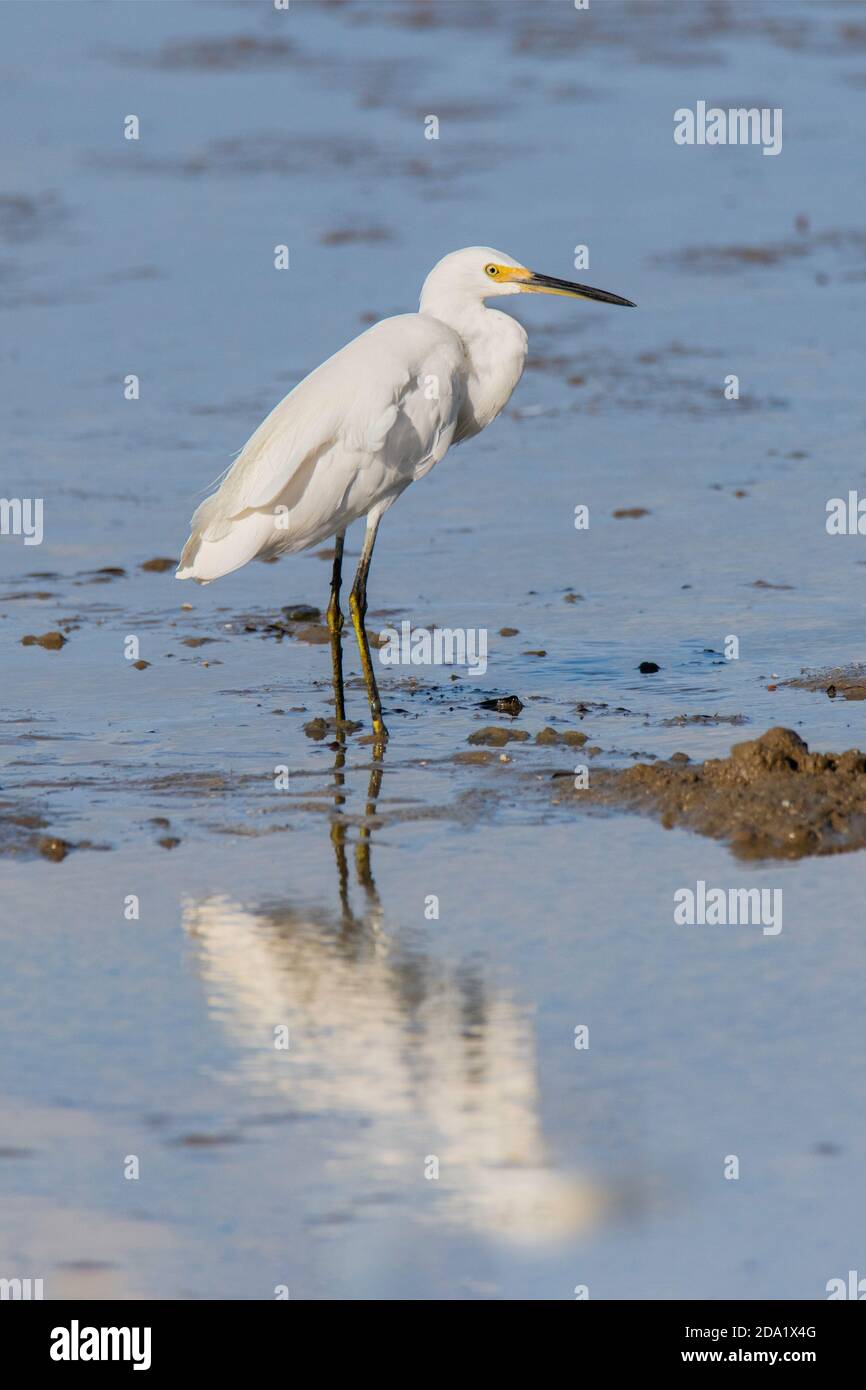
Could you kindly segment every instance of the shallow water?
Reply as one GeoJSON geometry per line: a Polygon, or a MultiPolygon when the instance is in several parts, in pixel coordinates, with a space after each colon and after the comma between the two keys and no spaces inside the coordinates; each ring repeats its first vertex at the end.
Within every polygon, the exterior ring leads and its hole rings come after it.
{"type": "MultiPolygon", "coordinates": [[[[698,760],[783,723],[820,749],[863,745],[861,705],[778,684],[803,669],[861,659],[862,538],[826,535],[825,502],[863,484],[861,335],[866,217],[858,167],[866,62],[866,6],[829,3],[527,5],[359,3],[343,5],[3,5],[4,123],[17,134],[0,152],[0,298],[6,495],[45,498],[45,541],[0,540],[0,623],[5,667],[0,797],[76,847],[58,864],[23,847],[0,860],[3,898],[0,1275],[44,1277],[47,1295],[268,1298],[283,1284],[294,1297],[569,1298],[580,1284],[594,1297],[823,1297],[827,1280],[858,1266],[862,1152],[860,856],[740,866],[723,846],[631,816],[581,813],[551,796],[551,774],[574,771],[574,749],[511,744],[486,767],[453,762],[481,724],[509,724],[477,702],[513,691],[526,705],[514,728],[581,728],[605,766],[682,750],[698,760]],[[575,244],[590,245],[589,281],[637,300],[636,313],[549,299],[519,305],[533,355],[505,416],[405,495],[384,522],[371,577],[371,620],[487,629],[491,648],[484,675],[422,667],[380,677],[391,737],[378,786],[370,746],[311,741],[302,726],[331,712],[328,647],[244,630],[290,603],[326,604],[329,565],[314,553],[247,569],[202,590],[140,565],[179,554],[191,509],[276,400],[367,320],[414,306],[425,271],[449,248],[487,242],[555,275],[569,275],[575,244]],[[671,113],[696,101],[784,108],[784,150],[676,147],[671,113]],[[783,889],[784,928],[674,926],[673,892],[696,883],[783,889]],[[19,640],[60,628],[69,640],[55,652],[19,640]],[[131,634],[150,666],[136,671],[123,652],[131,634]],[[141,116],[141,140],[121,139],[127,112],[141,116]],[[744,722],[670,723],[692,715],[740,716],[744,722]],[[285,242],[293,269],[273,270],[273,246],[285,242]],[[440,140],[423,139],[426,114],[440,114],[440,140]],[[140,376],[141,399],[123,400],[126,374],[140,376]],[[723,400],[727,374],[740,376],[741,400],[723,400]],[[590,506],[589,530],[574,530],[576,505],[590,506]],[[740,637],[739,661],[722,656],[728,634],[740,637]]],[[[349,643],[349,715],[369,722],[349,643]]]]}

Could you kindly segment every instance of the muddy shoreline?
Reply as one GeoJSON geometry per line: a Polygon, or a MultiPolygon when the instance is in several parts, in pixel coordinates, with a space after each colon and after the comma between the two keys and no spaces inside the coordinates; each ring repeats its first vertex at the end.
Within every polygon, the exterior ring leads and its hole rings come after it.
{"type": "Polygon", "coordinates": [[[729,757],[692,765],[685,755],[664,762],[640,763],[626,770],[594,769],[589,789],[572,793],[576,801],[652,815],[666,828],[679,826],[728,843],[733,854],[740,859],[800,859],[807,856],[838,854],[866,848],[866,754],[854,748],[840,754],[812,752],[795,731],[777,726],[755,739],[733,745],[729,757]]]}

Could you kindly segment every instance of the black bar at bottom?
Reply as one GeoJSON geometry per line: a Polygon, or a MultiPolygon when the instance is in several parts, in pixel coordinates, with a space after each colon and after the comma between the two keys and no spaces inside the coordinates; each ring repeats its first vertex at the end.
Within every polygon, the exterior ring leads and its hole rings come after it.
{"type": "MultiPolygon", "coordinates": [[[[116,1375],[158,1376],[186,1370],[227,1374],[230,1368],[291,1374],[296,1356],[320,1358],[332,1377],[342,1346],[353,1369],[373,1373],[369,1357],[379,1358],[395,1345],[380,1317],[390,1318],[389,1304],[364,1304],[364,1322],[353,1329],[356,1302],[314,1304],[296,1300],[281,1302],[2,1302],[0,1310],[4,1357],[27,1371],[49,1372],[53,1376],[98,1375],[101,1367],[116,1375]]],[[[551,1334],[565,1333],[577,1371],[592,1355],[610,1370],[668,1371],[671,1367],[804,1365],[819,1369],[824,1377],[855,1363],[864,1329],[863,1314],[843,1302],[609,1302],[575,1301],[564,1316],[549,1310],[551,1334]]],[[[513,1311],[506,1327],[497,1326],[496,1307],[473,1302],[454,1314],[475,1339],[486,1374],[511,1356],[523,1336],[513,1311]]],[[[432,1312],[421,1303],[424,1372],[429,1376],[441,1354],[443,1375],[454,1374],[454,1352],[441,1311],[432,1312]]],[[[403,1304],[399,1316],[400,1340],[411,1330],[411,1306],[403,1304]]],[[[542,1357],[536,1337],[524,1344],[520,1356],[542,1357]]]]}

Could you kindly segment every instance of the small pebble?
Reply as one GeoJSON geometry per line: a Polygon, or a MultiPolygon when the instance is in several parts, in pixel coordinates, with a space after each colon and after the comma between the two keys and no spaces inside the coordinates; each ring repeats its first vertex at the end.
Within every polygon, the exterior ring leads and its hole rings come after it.
{"type": "Polygon", "coordinates": [[[504,697],[490,699],[479,702],[479,707],[488,710],[517,717],[524,708],[523,702],[515,694],[504,697]]]}
{"type": "Polygon", "coordinates": [[[321,609],[310,605],[299,604],[283,607],[281,611],[288,621],[311,622],[318,622],[321,616],[321,609]]]}
{"type": "Polygon", "coordinates": [[[562,744],[575,747],[581,747],[588,741],[588,735],[579,731],[571,730],[557,730],[550,726],[545,726],[536,736],[535,741],[537,745],[545,745],[562,744]]]}
{"type": "Polygon", "coordinates": [[[65,858],[71,847],[69,843],[58,837],[50,836],[44,836],[39,839],[38,844],[39,853],[44,857],[53,862],[60,862],[65,858]]]}
{"type": "Polygon", "coordinates": [[[31,634],[25,635],[21,640],[21,644],[27,646],[34,645],[38,645],[47,650],[59,650],[67,641],[59,631],[51,631],[38,636],[31,634]]]}
{"type": "Polygon", "coordinates": [[[511,741],[523,742],[528,741],[530,736],[526,731],[493,726],[486,726],[469,735],[467,740],[470,744],[496,746],[502,746],[511,741]]]}
{"type": "Polygon", "coordinates": [[[160,573],[177,567],[178,561],[175,559],[167,557],[155,557],[142,563],[140,567],[144,572],[155,572],[160,573]]]}

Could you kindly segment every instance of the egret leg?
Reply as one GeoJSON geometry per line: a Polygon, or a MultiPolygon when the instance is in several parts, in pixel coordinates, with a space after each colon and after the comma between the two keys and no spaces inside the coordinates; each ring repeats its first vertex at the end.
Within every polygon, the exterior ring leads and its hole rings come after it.
{"type": "Polygon", "coordinates": [[[329,604],[327,611],[327,623],[330,634],[336,723],[338,735],[341,731],[340,727],[345,721],[345,705],[343,679],[341,635],[344,621],[340,605],[340,598],[344,536],[344,532],[336,535],[329,604]]]}
{"type": "Polygon", "coordinates": [[[367,577],[379,522],[379,516],[373,520],[369,518],[360,560],[349,598],[349,608],[358,643],[361,661],[370,707],[374,734],[379,742],[387,740],[388,736],[382,717],[381,703],[373,667],[364,621],[367,609],[367,595],[366,591],[367,577]]]}

